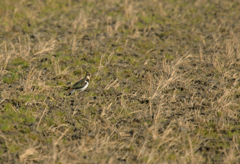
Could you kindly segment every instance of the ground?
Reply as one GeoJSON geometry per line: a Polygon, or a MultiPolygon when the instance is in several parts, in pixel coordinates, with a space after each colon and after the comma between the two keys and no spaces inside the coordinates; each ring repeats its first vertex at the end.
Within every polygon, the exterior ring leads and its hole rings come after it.
{"type": "Polygon", "coordinates": [[[239,137],[240,131],[239,119],[240,115],[239,99],[240,95],[239,73],[240,69],[240,4],[238,0],[199,0],[195,1],[189,0],[114,0],[81,0],[41,0],[35,1],[1,0],[0,5],[0,144],[0,163],[160,163],[240,163],[239,137]],[[91,73],[90,86],[83,92],[76,91],[70,97],[67,88],[85,76],[86,71],[91,73]]]}

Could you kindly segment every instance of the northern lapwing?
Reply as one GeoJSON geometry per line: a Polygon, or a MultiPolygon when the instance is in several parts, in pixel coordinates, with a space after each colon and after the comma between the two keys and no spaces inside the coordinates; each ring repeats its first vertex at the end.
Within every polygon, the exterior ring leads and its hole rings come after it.
{"type": "Polygon", "coordinates": [[[87,72],[85,78],[84,78],[81,80],[77,82],[69,89],[70,91],[69,95],[70,95],[76,90],[84,91],[88,86],[89,85],[90,75],[91,77],[90,73],[87,72]]]}

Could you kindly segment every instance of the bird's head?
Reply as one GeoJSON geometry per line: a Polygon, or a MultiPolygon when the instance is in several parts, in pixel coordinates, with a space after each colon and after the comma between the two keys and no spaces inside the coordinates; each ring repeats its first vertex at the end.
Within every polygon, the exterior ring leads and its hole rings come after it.
{"type": "Polygon", "coordinates": [[[89,80],[90,80],[91,74],[87,72],[85,77],[89,80]]]}

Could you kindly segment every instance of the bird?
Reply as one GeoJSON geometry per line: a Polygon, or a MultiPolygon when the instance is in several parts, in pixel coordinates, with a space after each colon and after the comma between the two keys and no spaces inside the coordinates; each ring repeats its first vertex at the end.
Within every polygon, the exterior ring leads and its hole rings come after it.
{"type": "Polygon", "coordinates": [[[89,81],[91,76],[91,74],[87,72],[85,76],[86,77],[77,82],[69,89],[70,91],[69,95],[70,95],[76,90],[84,91],[88,86],[89,85],[89,81]]]}

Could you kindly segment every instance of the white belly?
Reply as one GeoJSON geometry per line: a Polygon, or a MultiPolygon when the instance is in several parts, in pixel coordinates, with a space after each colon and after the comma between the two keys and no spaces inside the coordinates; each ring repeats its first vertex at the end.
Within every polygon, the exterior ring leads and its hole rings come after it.
{"type": "Polygon", "coordinates": [[[84,91],[88,86],[89,84],[89,82],[85,81],[86,83],[86,85],[82,88],[78,90],[84,91]]]}

